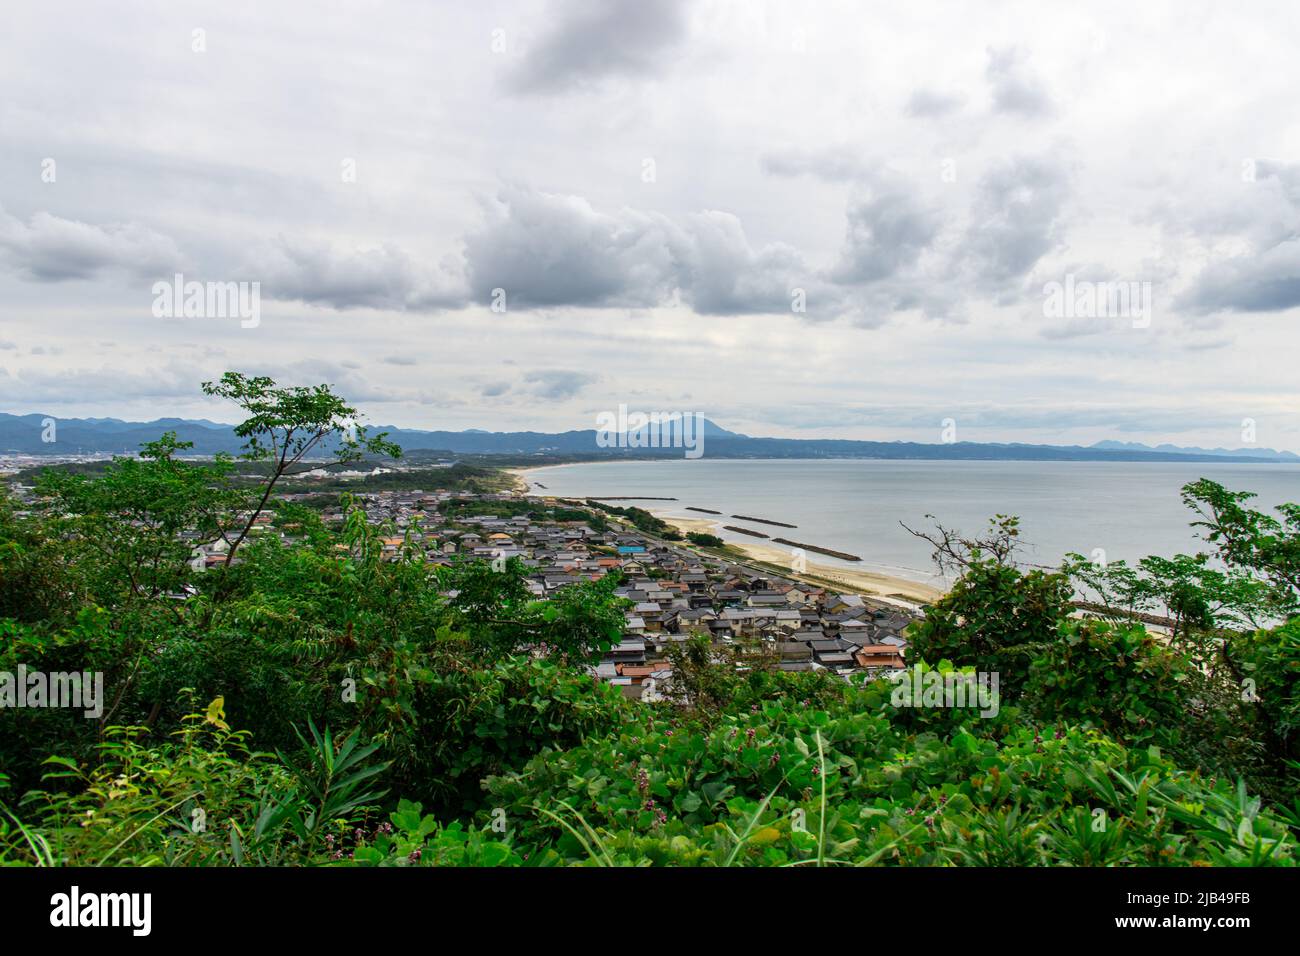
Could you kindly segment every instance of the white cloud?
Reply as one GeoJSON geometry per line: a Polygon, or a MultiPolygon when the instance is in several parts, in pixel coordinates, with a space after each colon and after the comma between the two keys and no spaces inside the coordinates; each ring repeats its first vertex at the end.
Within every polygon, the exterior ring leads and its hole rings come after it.
{"type": "Polygon", "coordinates": [[[432,266],[417,263],[412,256],[394,243],[345,247],[328,242],[281,236],[261,247],[239,271],[241,277],[263,282],[263,294],[273,299],[292,300],[338,308],[416,309],[451,308],[465,303],[465,292],[459,265],[451,256],[432,266]]]}
{"type": "MultiPolygon", "coordinates": [[[[281,377],[327,376],[400,425],[564,429],[589,420],[582,403],[635,398],[647,407],[723,408],[754,435],[841,420],[841,410],[870,406],[923,409],[992,407],[982,439],[1094,438],[1100,420],[1020,414],[1098,402],[1139,411],[1116,426],[1158,442],[1184,413],[1182,437],[1212,446],[1224,420],[1256,418],[1263,443],[1300,449],[1294,378],[1300,267],[1300,140],[1288,119],[1300,73],[1300,25],[1279,4],[1244,15],[1211,6],[1195,21],[1171,0],[1135,5],[1113,0],[1071,12],[1013,0],[998,13],[936,2],[867,11],[848,3],[611,3],[493,0],[457,6],[389,0],[377,16],[331,13],[298,1],[208,11],[206,54],[191,51],[192,10],[166,3],[127,13],[84,1],[14,8],[0,42],[0,340],[0,392],[9,410],[56,404],[88,414],[204,414],[198,379],[251,364],[281,377]],[[1156,284],[1153,325],[1044,320],[1041,287],[1071,271],[1156,284]],[[148,282],[175,269],[199,279],[262,281],[262,324],[153,319],[148,282]],[[597,381],[527,379],[543,371],[597,376],[597,381]],[[507,290],[508,312],[490,311],[492,289],[507,290]],[[57,181],[42,180],[43,159],[57,160],[57,181]],[[793,290],[805,291],[807,312],[791,311],[793,290]]],[[[855,437],[908,435],[879,418],[856,425],[855,437]]]]}
{"type": "Polygon", "coordinates": [[[137,222],[113,223],[98,225],[59,217],[46,211],[35,212],[26,224],[0,207],[0,258],[26,278],[40,282],[55,282],[78,279],[90,279],[108,271],[123,271],[149,278],[169,272],[179,264],[182,256],[174,241],[137,222]]]}

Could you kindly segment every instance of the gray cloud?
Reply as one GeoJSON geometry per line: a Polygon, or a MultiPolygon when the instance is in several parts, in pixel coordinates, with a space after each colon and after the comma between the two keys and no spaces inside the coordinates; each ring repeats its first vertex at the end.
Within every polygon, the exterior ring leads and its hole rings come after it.
{"type": "Polygon", "coordinates": [[[794,248],[781,244],[771,244],[756,250],[750,243],[738,218],[728,213],[709,211],[687,217],[684,230],[675,243],[677,272],[676,281],[684,300],[698,313],[718,315],[791,312],[793,290],[802,289],[817,304],[816,290],[823,285],[794,248]]]}
{"type": "Polygon", "coordinates": [[[538,397],[550,400],[562,400],[572,398],[581,392],[583,388],[599,380],[597,376],[586,372],[558,369],[532,371],[525,374],[524,381],[534,385],[531,393],[538,397]]]}
{"type": "Polygon", "coordinates": [[[468,234],[465,244],[468,274],[474,299],[486,305],[497,288],[505,289],[508,306],[611,305],[643,306],[661,303],[671,290],[670,277],[674,267],[669,224],[664,218],[626,209],[616,214],[599,213],[584,199],[513,187],[504,190],[489,208],[486,225],[468,234]]]}
{"type": "Polygon", "coordinates": [[[165,362],[136,363],[131,367],[114,368],[86,366],[70,366],[62,368],[28,365],[11,372],[0,368],[0,401],[38,409],[42,404],[67,402],[73,392],[81,402],[106,403],[136,400],[153,402],[198,394],[200,382],[212,376],[202,364],[186,360],[173,359],[165,362]]]}
{"type": "Polygon", "coordinates": [[[1242,185],[1246,195],[1237,195],[1196,219],[1193,227],[1199,234],[1212,238],[1235,236],[1247,244],[1249,249],[1230,256],[1215,256],[1178,299],[1177,305],[1199,315],[1221,312],[1251,313],[1289,310],[1300,305],[1300,165],[1261,160],[1255,163],[1255,181],[1242,185]]]}
{"type": "Polygon", "coordinates": [[[461,397],[425,386],[419,376],[396,379],[378,370],[372,375],[350,368],[346,363],[317,358],[306,358],[298,361],[275,363],[256,361],[244,361],[237,367],[251,374],[262,374],[272,377],[281,385],[312,385],[327,382],[352,403],[411,403],[423,405],[435,405],[451,408],[466,405],[465,400],[461,397]]]}
{"type": "Polygon", "coordinates": [[[995,167],[980,180],[965,243],[964,256],[978,286],[996,292],[1023,279],[1043,256],[1059,244],[1062,230],[1061,212],[1070,190],[1069,175],[1059,162],[1029,157],[1017,157],[995,167]]]}
{"type": "Polygon", "coordinates": [[[150,277],[175,270],[181,261],[181,254],[174,241],[136,222],[100,226],[62,218],[40,210],[25,224],[0,207],[0,256],[22,276],[36,281],[49,282],[92,278],[106,270],[122,270],[138,276],[150,277]]]}
{"type": "Polygon", "coordinates": [[[881,180],[868,194],[851,202],[847,211],[847,235],[840,259],[831,274],[835,281],[849,284],[871,282],[893,276],[901,270],[915,265],[922,252],[933,243],[941,228],[941,219],[936,213],[926,208],[903,183],[881,180]]]}
{"type": "Polygon", "coordinates": [[[660,71],[669,52],[686,37],[686,0],[564,0],[551,14],[555,24],[529,53],[511,77],[510,86],[517,93],[549,93],[593,86],[608,77],[649,75],[660,71]]]}
{"type": "Polygon", "coordinates": [[[465,303],[465,292],[457,261],[447,257],[435,267],[423,267],[398,245],[386,242],[376,246],[346,248],[334,243],[296,237],[282,236],[259,247],[241,269],[240,278],[262,281],[262,295],[281,300],[293,300],[340,309],[369,308],[404,310],[421,310],[457,307],[465,303]]]}
{"type": "Polygon", "coordinates": [[[998,49],[989,48],[985,76],[990,86],[995,112],[1033,118],[1048,115],[1054,111],[1052,100],[1043,81],[1028,65],[1028,58],[1026,52],[1015,46],[998,49]]]}
{"type": "Polygon", "coordinates": [[[849,147],[840,146],[819,150],[795,150],[764,154],[759,163],[771,175],[790,177],[806,176],[832,183],[848,183],[856,191],[847,202],[845,237],[837,260],[825,273],[817,272],[811,284],[825,283],[813,298],[822,308],[809,314],[813,318],[846,316],[858,328],[877,328],[887,323],[895,312],[915,309],[934,317],[949,317],[953,295],[944,285],[946,270],[937,275],[923,274],[918,268],[922,255],[936,244],[944,227],[944,218],[924,201],[916,185],[849,147]]]}
{"type": "Polygon", "coordinates": [[[643,308],[672,304],[678,297],[702,314],[729,314],[789,311],[793,286],[806,286],[812,276],[794,249],[778,244],[753,248],[737,216],[712,210],[684,216],[679,222],[662,215],[625,208],[613,213],[600,212],[584,199],[513,187],[504,190],[489,210],[487,223],[466,238],[465,253],[473,297],[484,305],[492,300],[495,288],[505,290],[507,307],[604,306],[643,308]]]}
{"type": "Polygon", "coordinates": [[[1239,312],[1260,312],[1283,311],[1300,306],[1300,239],[1289,239],[1259,253],[1213,262],[1201,272],[1193,285],[1178,301],[1181,306],[1202,314],[1224,311],[1239,312]]]}
{"type": "MultiPolygon", "coordinates": [[[[799,403],[761,408],[762,419],[799,429],[866,426],[914,430],[922,434],[919,441],[936,441],[944,419],[950,417],[956,420],[959,430],[980,429],[1066,431],[1088,428],[1127,433],[1155,432],[1169,434],[1190,432],[1210,425],[1229,435],[1239,433],[1240,419],[1217,405],[1174,406],[1063,402],[1020,404],[986,402],[914,403],[889,404],[879,403],[844,405],[829,409],[799,403]],[[926,430],[932,430],[933,437],[923,437],[926,430]]],[[[729,414],[724,407],[718,414],[729,414]]]]}
{"type": "Polygon", "coordinates": [[[1267,16],[1215,18],[1213,41],[1170,0],[1144,7],[1145,33],[1113,29],[1128,12],[1118,0],[1095,12],[1019,11],[1003,17],[931,0],[914,8],[726,3],[624,7],[517,0],[461,5],[392,0],[364,28],[292,0],[192,22],[174,4],[138,18],[76,0],[17,7],[0,45],[0,83],[17,109],[0,110],[0,334],[10,407],[53,404],[86,415],[206,414],[196,381],[254,361],[278,379],[309,355],[357,378],[317,368],[348,393],[373,396],[381,420],[474,427],[572,428],[572,407],[605,386],[698,396],[692,407],[791,405],[805,423],[834,420],[836,407],[874,401],[958,406],[972,400],[1062,408],[1094,395],[1135,409],[1168,403],[1172,416],[1212,399],[1284,434],[1268,441],[1300,449],[1295,415],[1293,289],[1300,222],[1296,167],[1243,157],[1270,149],[1287,159],[1286,115],[1300,74],[1288,23],[1267,16]],[[1071,260],[1161,284],[1151,330],[1043,320],[1041,287],[1071,260]],[[152,319],[149,286],[179,261],[188,279],[262,280],[262,324],[152,319]],[[543,401],[525,369],[593,370],[604,378],[571,401],[543,401]],[[1008,156],[1061,156],[1063,175],[1003,174],[1008,156]],[[510,288],[508,315],[485,315],[491,288],[510,288]],[[194,25],[208,29],[209,52],[195,56],[186,41],[194,25]],[[790,289],[807,290],[807,313],[791,315],[790,289]],[[42,181],[42,157],[58,159],[58,182],[42,181]],[[504,182],[535,187],[488,203],[504,182]],[[642,158],[656,158],[657,182],[642,181],[642,158]],[[356,159],[356,181],[340,181],[342,159],[356,159]],[[927,244],[927,211],[941,224],[927,244]],[[175,358],[187,369],[153,374],[175,358]],[[384,362],[412,354],[417,367],[384,362]],[[1089,43],[1093,25],[1112,32],[1089,43]]]}

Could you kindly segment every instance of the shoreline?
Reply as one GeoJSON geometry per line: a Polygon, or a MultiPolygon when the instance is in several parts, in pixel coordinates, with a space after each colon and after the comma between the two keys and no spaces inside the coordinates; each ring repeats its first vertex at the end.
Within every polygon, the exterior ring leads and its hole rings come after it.
{"type": "MultiPolygon", "coordinates": [[[[779,570],[782,575],[826,587],[843,586],[846,591],[885,601],[910,606],[931,603],[942,597],[945,591],[939,587],[879,571],[843,567],[807,560],[804,572],[797,573],[790,569],[791,553],[789,549],[763,542],[728,541],[727,545],[742,557],[768,565],[779,570]]],[[[683,533],[698,532],[717,534],[725,515],[714,519],[704,517],[684,517],[669,510],[649,507],[645,509],[683,533]]],[[[537,493],[544,497],[557,497],[544,488],[534,493],[531,473],[565,465],[541,465],[503,469],[514,479],[521,494],[537,493]]],[[[708,554],[718,553],[709,548],[708,554]]]]}
{"type": "MultiPolygon", "coordinates": [[[[849,569],[808,560],[802,573],[790,569],[791,553],[789,549],[767,543],[742,541],[728,543],[728,547],[751,559],[778,569],[783,576],[806,581],[823,586],[842,585],[847,591],[882,600],[895,601],[913,606],[932,603],[945,593],[939,588],[881,572],[859,569],[849,569]]],[[[715,533],[720,523],[702,518],[690,518],[656,513],[657,517],[676,528],[684,534],[691,532],[715,533]]]]}
{"type": "Polygon", "coordinates": [[[526,476],[528,472],[541,470],[542,465],[537,467],[515,468],[509,468],[501,469],[502,472],[510,477],[513,483],[512,493],[526,495],[531,489],[531,483],[526,476]]]}

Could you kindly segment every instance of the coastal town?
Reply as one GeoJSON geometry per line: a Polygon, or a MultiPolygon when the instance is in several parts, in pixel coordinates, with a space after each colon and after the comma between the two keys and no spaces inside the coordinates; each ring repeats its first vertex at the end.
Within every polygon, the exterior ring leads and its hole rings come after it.
{"type": "MultiPolygon", "coordinates": [[[[432,567],[471,559],[501,563],[515,558],[526,568],[526,586],[540,600],[564,587],[618,572],[622,576],[614,595],[627,600],[622,637],[591,670],[596,678],[618,687],[627,698],[648,701],[661,700],[672,675],[668,649],[697,635],[707,635],[719,656],[743,669],[754,656],[730,652],[756,647],[769,664],[785,671],[828,671],[847,678],[855,674],[888,675],[905,668],[906,627],[921,614],[919,604],[860,593],[814,573],[779,572],[773,550],[700,547],[640,530],[616,508],[601,510],[600,503],[533,494],[522,481],[511,490],[489,493],[442,490],[356,491],[349,499],[364,510],[368,523],[391,531],[381,538],[386,555],[395,559],[402,548],[416,545],[432,567]]],[[[343,501],[314,492],[276,494],[278,501],[316,505],[326,525],[341,526],[345,517],[343,501]]],[[[202,570],[226,562],[226,542],[203,542],[192,533],[194,570],[202,570]]],[[[288,543],[295,537],[292,527],[278,525],[271,509],[253,520],[253,538],[274,533],[288,543]]],[[[35,504],[31,485],[15,484],[17,500],[29,506],[35,504]]],[[[681,518],[679,529],[710,528],[709,522],[681,518]]]]}
{"type": "MultiPolygon", "coordinates": [[[[618,687],[629,698],[646,701],[661,700],[672,677],[669,648],[696,635],[707,635],[720,655],[743,644],[759,647],[774,665],[784,671],[825,670],[847,678],[852,674],[887,675],[903,668],[906,650],[905,630],[918,613],[905,605],[887,604],[770,570],[638,530],[627,521],[577,502],[507,492],[475,495],[454,492],[413,490],[356,494],[353,498],[373,525],[387,525],[393,533],[381,540],[392,557],[412,543],[423,549],[430,565],[446,565],[466,559],[499,562],[518,559],[527,570],[527,587],[540,600],[567,586],[619,572],[622,576],[615,594],[628,601],[622,637],[591,670],[596,678],[618,687]]],[[[225,558],[220,543],[195,549],[205,564],[218,564],[225,558]]],[[[343,521],[342,506],[330,506],[321,513],[327,524],[343,521]]],[[[266,513],[258,519],[260,533],[282,533],[266,513]]],[[[307,495],[285,495],[287,500],[306,499],[307,495]]]]}

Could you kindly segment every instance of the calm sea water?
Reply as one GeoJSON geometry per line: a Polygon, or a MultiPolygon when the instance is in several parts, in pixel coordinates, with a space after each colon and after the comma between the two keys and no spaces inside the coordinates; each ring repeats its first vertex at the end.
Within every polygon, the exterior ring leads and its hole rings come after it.
{"type": "MultiPolygon", "coordinates": [[[[545,486],[545,493],[566,496],[645,496],[678,498],[677,502],[625,501],[663,515],[712,518],[686,509],[687,505],[797,524],[796,530],[725,520],[770,534],[862,556],[861,566],[920,581],[937,581],[928,545],[901,528],[900,521],[916,529],[930,526],[926,513],[964,532],[979,532],[994,513],[1019,515],[1026,561],[1054,566],[1066,553],[1105,549],[1106,560],[1134,560],[1149,554],[1194,553],[1204,547],[1189,524],[1191,513],[1180,501],[1181,486],[1202,476],[1258,495],[1254,506],[1269,509],[1284,501],[1300,501],[1300,465],[1073,462],[995,462],[838,460],[702,460],[590,463],[536,469],[528,478],[545,486]]],[[[724,530],[721,537],[736,541],[757,541],[724,530]]],[[[809,559],[834,565],[837,560],[810,553],[809,559]]]]}

